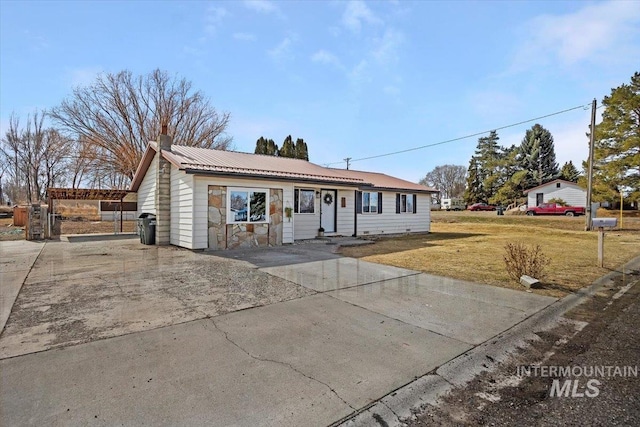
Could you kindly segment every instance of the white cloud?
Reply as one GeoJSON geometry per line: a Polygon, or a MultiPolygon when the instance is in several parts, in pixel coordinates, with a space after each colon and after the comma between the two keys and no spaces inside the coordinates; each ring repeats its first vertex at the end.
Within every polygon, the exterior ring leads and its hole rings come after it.
{"type": "Polygon", "coordinates": [[[44,37],[40,35],[34,33],[29,30],[24,30],[24,34],[30,45],[31,49],[38,51],[48,49],[50,45],[49,41],[44,37]]]}
{"type": "Polygon", "coordinates": [[[214,34],[219,25],[228,14],[227,10],[225,8],[213,6],[209,6],[205,14],[205,33],[210,36],[214,34]]]}
{"type": "Polygon", "coordinates": [[[332,53],[321,49],[315,53],[310,57],[313,62],[324,64],[331,65],[339,69],[344,70],[344,67],[339,58],[332,53]]]}
{"type": "Polygon", "coordinates": [[[69,85],[75,87],[84,86],[88,86],[95,82],[98,75],[103,72],[102,67],[96,66],[92,67],[88,67],[72,69],[67,72],[69,85]]]}
{"type": "Polygon", "coordinates": [[[361,31],[363,23],[370,24],[382,24],[383,22],[380,18],[376,16],[370,8],[361,0],[354,0],[348,2],[342,18],[342,22],[345,27],[355,33],[357,33],[361,31]]]}
{"type": "Polygon", "coordinates": [[[369,62],[365,59],[363,59],[350,71],[349,76],[353,83],[359,84],[360,83],[367,83],[373,81],[369,73],[369,62]]]}
{"type": "Polygon", "coordinates": [[[291,37],[285,37],[278,45],[271,49],[267,51],[269,56],[276,61],[280,62],[293,59],[294,56],[291,48],[293,43],[291,37]]]}
{"type": "Polygon", "coordinates": [[[506,120],[511,119],[514,111],[520,111],[523,107],[523,101],[513,94],[498,90],[490,90],[483,90],[472,93],[469,97],[469,101],[473,108],[481,117],[493,120],[506,120]]]}
{"type": "Polygon", "coordinates": [[[239,32],[237,32],[233,34],[233,38],[237,40],[246,41],[254,41],[257,39],[255,35],[251,33],[239,32]]]}
{"type": "Polygon", "coordinates": [[[557,62],[564,66],[569,66],[583,62],[607,59],[620,59],[621,54],[628,58],[630,52],[638,53],[638,47],[632,45],[632,36],[639,34],[638,25],[640,21],[640,8],[635,1],[611,1],[587,5],[574,13],[559,15],[541,15],[528,22],[525,27],[525,41],[519,49],[512,67],[518,71],[532,67],[557,62]]]}
{"type": "Polygon", "coordinates": [[[398,58],[398,49],[405,39],[402,33],[389,27],[384,33],[382,37],[376,40],[376,45],[372,52],[373,57],[381,64],[386,65],[397,62],[398,58]]]}
{"type": "Polygon", "coordinates": [[[548,128],[553,136],[557,162],[562,166],[565,162],[572,161],[575,166],[580,170],[582,165],[582,161],[586,160],[588,156],[589,139],[586,135],[589,129],[590,111],[584,113],[584,117],[580,120],[561,123],[557,125],[549,125],[548,128]]]}
{"type": "Polygon", "coordinates": [[[243,3],[245,7],[256,12],[269,14],[278,11],[278,8],[271,2],[267,0],[245,0],[243,3]]]}

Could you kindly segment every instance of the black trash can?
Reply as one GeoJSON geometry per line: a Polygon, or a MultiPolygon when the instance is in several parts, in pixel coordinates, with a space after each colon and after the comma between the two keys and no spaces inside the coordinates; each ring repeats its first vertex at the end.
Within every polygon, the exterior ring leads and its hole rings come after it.
{"type": "Polygon", "coordinates": [[[155,245],[156,216],[154,214],[146,213],[142,213],[138,218],[138,228],[140,236],[140,243],[147,245],[155,245]]]}
{"type": "Polygon", "coordinates": [[[502,206],[498,206],[496,210],[497,210],[497,215],[504,215],[504,207],[502,206]]]}

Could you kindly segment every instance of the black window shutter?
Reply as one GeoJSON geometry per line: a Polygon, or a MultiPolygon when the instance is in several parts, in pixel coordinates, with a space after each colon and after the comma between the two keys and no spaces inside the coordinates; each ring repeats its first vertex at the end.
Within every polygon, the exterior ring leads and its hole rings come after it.
{"type": "Polygon", "coordinates": [[[382,212],[382,192],[378,192],[378,212],[376,213],[381,214],[382,212]]]}
{"type": "Polygon", "coordinates": [[[294,191],[294,213],[298,213],[299,207],[298,208],[299,202],[299,191],[300,190],[296,189],[294,191]]]}
{"type": "Polygon", "coordinates": [[[362,192],[360,191],[356,191],[356,213],[361,214],[362,212],[362,192]]]}
{"type": "Polygon", "coordinates": [[[399,214],[400,212],[400,204],[401,195],[398,193],[396,193],[396,213],[399,214]]]}
{"type": "Polygon", "coordinates": [[[417,195],[415,194],[413,194],[413,213],[416,214],[417,212],[417,195]]]}

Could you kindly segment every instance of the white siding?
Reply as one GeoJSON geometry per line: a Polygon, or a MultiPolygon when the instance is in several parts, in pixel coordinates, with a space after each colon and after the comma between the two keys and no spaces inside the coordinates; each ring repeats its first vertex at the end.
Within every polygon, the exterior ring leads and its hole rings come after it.
{"type": "Polygon", "coordinates": [[[155,204],[156,190],[156,171],[157,169],[156,158],[155,155],[141,183],[137,193],[137,201],[138,215],[143,212],[148,213],[156,214],[155,204]]]}
{"type": "Polygon", "coordinates": [[[352,236],[354,232],[355,192],[357,190],[353,189],[351,190],[339,190],[337,198],[338,205],[337,210],[337,234],[345,236],[352,236]],[[341,200],[344,196],[346,200],[346,207],[341,207],[341,200]]]}
{"type": "MultiPolygon", "coordinates": [[[[318,233],[318,229],[320,226],[320,199],[314,197],[314,213],[293,213],[294,229],[294,240],[307,239],[311,239],[316,237],[318,233]]],[[[315,192],[320,191],[320,188],[302,184],[300,185],[295,185],[294,188],[299,189],[313,190],[315,192]]],[[[293,202],[291,206],[295,206],[293,202]]]]}
{"type": "MultiPolygon", "coordinates": [[[[353,189],[338,189],[336,198],[337,214],[336,220],[337,226],[335,233],[329,233],[329,235],[336,235],[351,236],[354,232],[355,188],[353,189]],[[341,198],[346,197],[346,207],[341,207],[341,198]]],[[[307,239],[311,239],[317,236],[320,225],[320,209],[321,199],[314,198],[314,214],[294,214],[294,235],[296,240],[307,239]]],[[[297,184],[294,188],[301,189],[308,189],[317,192],[324,190],[330,190],[333,188],[327,187],[313,187],[302,184],[297,184]]]]}
{"type": "Polygon", "coordinates": [[[543,202],[546,203],[550,200],[555,198],[564,200],[568,205],[573,206],[586,207],[586,191],[577,185],[564,182],[560,182],[560,188],[557,188],[556,183],[551,183],[548,185],[533,190],[528,193],[528,206],[532,207],[536,206],[536,193],[544,193],[543,202]]]}
{"type": "Polygon", "coordinates": [[[171,170],[171,212],[170,216],[171,220],[170,229],[170,244],[178,246],[193,249],[193,213],[194,209],[193,205],[194,183],[193,175],[189,175],[172,165],[171,170]]]}
{"type": "MultiPolygon", "coordinates": [[[[208,246],[208,185],[219,185],[221,186],[263,188],[269,189],[274,188],[283,190],[283,197],[284,207],[290,206],[293,207],[293,185],[289,183],[285,182],[231,178],[225,178],[201,176],[195,176],[194,182],[193,227],[193,249],[206,249],[208,246]]],[[[283,243],[293,243],[293,228],[294,218],[290,221],[285,217],[283,220],[283,243]]]]}
{"type": "Polygon", "coordinates": [[[408,213],[396,213],[396,192],[382,192],[383,202],[382,214],[358,214],[357,222],[358,236],[377,234],[391,234],[413,232],[426,232],[430,231],[430,218],[431,194],[417,194],[417,205],[416,214],[408,213]]]}

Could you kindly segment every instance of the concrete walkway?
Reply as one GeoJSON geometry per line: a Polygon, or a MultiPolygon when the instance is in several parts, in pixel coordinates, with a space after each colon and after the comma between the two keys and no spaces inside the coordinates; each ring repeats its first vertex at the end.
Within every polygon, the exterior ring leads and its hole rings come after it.
{"type": "MultiPolygon", "coordinates": [[[[265,267],[255,271],[254,276],[272,276],[272,286],[300,286],[299,297],[248,309],[129,334],[0,360],[0,425],[84,424],[107,425],[201,425],[272,426],[289,425],[322,426],[336,423],[469,350],[555,301],[551,298],[435,277],[410,271],[337,256],[326,251],[314,258],[306,247],[308,262],[284,265],[279,262],[295,253],[286,251],[276,262],[253,254],[265,267]]],[[[201,255],[212,262],[222,262],[222,257],[201,255]]],[[[181,261],[173,260],[172,268],[179,269],[181,261]]],[[[190,309],[189,298],[180,299],[190,309]]],[[[62,274],[55,282],[67,280],[62,274]]]]}
{"type": "Polygon", "coordinates": [[[0,334],[4,328],[11,312],[12,307],[25,280],[42,249],[45,243],[38,242],[16,241],[3,242],[0,246],[0,334]]]}

